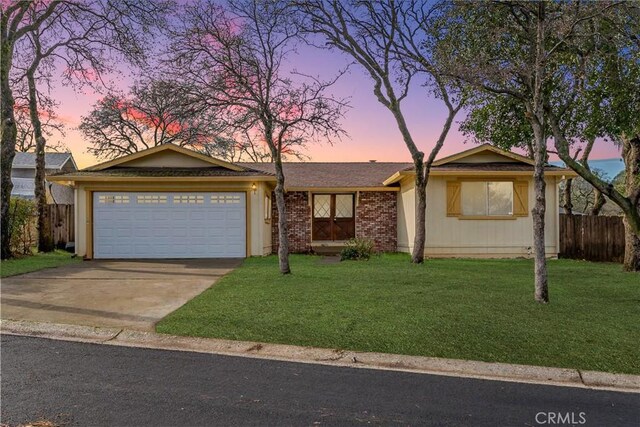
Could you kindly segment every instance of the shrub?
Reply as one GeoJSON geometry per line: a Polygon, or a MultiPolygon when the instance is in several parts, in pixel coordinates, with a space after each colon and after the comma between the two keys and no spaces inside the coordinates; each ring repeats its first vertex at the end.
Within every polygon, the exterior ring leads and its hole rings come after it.
{"type": "Polygon", "coordinates": [[[9,226],[11,238],[11,249],[13,254],[18,255],[27,255],[32,253],[32,247],[34,246],[36,233],[35,226],[36,205],[33,201],[25,199],[12,197],[10,200],[9,221],[9,226]]]}
{"type": "Polygon", "coordinates": [[[371,256],[374,251],[375,244],[372,240],[366,239],[355,238],[349,240],[346,245],[341,252],[341,260],[368,260],[371,256]]]}

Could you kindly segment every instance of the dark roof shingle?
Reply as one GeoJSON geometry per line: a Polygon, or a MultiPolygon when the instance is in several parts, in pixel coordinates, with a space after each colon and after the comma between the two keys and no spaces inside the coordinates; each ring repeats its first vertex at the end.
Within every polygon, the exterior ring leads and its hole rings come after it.
{"type": "MultiPolygon", "coordinates": [[[[453,162],[431,167],[434,170],[443,170],[466,171],[534,171],[534,166],[528,164],[516,162],[499,162],[477,163],[471,163],[453,162]]],[[[556,171],[563,170],[563,168],[552,165],[546,165],[544,170],[551,171],[556,171]]]]}
{"type": "MultiPolygon", "coordinates": [[[[72,157],[71,153],[45,153],[45,165],[46,169],[59,169],[72,157]]],[[[16,152],[12,166],[14,168],[35,168],[36,153],[27,152],[16,152]]]]}
{"type": "MultiPolygon", "coordinates": [[[[355,188],[382,187],[385,180],[395,173],[408,167],[412,167],[412,163],[372,162],[332,162],[328,163],[312,162],[287,162],[283,164],[286,188],[335,188],[346,187],[355,188]]],[[[275,173],[275,167],[273,163],[237,163],[242,166],[260,170],[273,174],[275,173]]]]}
{"type": "Polygon", "coordinates": [[[59,173],[51,174],[51,176],[63,176],[71,178],[77,177],[94,176],[99,177],[103,176],[120,177],[195,177],[200,176],[204,177],[219,176],[261,176],[268,175],[263,172],[258,170],[247,169],[243,171],[235,171],[224,167],[215,166],[211,167],[191,168],[162,168],[140,167],[120,167],[96,171],[81,170],[69,173],[59,173]]]}

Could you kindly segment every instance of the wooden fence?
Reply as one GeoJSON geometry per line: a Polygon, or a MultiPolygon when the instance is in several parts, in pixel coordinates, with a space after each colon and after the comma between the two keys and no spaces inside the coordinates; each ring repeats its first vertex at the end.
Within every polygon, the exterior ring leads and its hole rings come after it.
{"type": "Polygon", "coordinates": [[[54,244],[59,247],[63,247],[67,243],[75,241],[74,212],[74,205],[64,204],[60,205],[48,204],[51,231],[54,244]]]}
{"type": "Polygon", "coordinates": [[[616,262],[622,262],[624,255],[625,235],[622,217],[609,216],[568,215],[560,214],[560,258],[584,259],[591,261],[616,262]]]}

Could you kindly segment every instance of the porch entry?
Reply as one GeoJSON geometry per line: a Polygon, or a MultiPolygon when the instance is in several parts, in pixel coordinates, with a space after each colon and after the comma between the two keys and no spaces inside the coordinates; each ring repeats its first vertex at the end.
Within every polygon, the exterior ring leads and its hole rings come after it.
{"type": "Polygon", "coordinates": [[[312,239],[315,241],[336,241],[347,240],[355,237],[355,202],[354,194],[313,194],[313,203],[312,239]]]}

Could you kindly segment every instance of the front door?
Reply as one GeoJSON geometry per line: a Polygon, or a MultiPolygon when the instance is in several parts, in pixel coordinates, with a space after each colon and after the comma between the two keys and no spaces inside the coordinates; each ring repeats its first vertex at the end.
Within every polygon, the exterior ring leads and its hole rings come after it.
{"type": "Polygon", "coordinates": [[[353,194],[313,194],[313,210],[312,237],[314,241],[323,240],[347,240],[355,237],[355,207],[353,194]]]}

